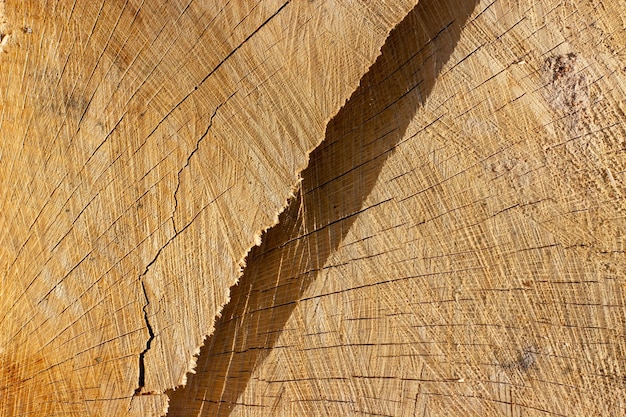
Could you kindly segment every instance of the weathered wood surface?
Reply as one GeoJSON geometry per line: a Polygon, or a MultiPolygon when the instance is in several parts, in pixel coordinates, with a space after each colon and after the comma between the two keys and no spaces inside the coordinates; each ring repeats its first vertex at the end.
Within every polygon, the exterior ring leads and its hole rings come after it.
{"type": "Polygon", "coordinates": [[[0,59],[2,219],[0,242],[0,415],[159,415],[168,405],[163,391],[183,382],[204,335],[210,334],[185,387],[169,392],[169,416],[245,415],[540,416],[616,415],[626,407],[624,353],[626,268],[624,182],[626,171],[626,4],[620,1],[421,0],[413,11],[410,2],[291,2],[39,2],[7,3],[0,59]],[[278,221],[249,256],[238,286],[233,287],[244,255],[263,229],[278,221]],[[360,86],[326,129],[326,123],[360,82],[360,86]],[[322,139],[295,189],[309,153],[322,139]],[[213,327],[215,315],[228,300],[222,315],[213,327]],[[278,220],[289,193],[295,194],[278,220]]]}
{"type": "Polygon", "coordinates": [[[275,223],[308,160],[308,153],[323,139],[326,124],[352,92],[375,59],[389,32],[417,2],[408,0],[388,2],[296,1],[151,1],[1,1],[3,15],[0,64],[1,135],[0,300],[0,415],[146,416],[163,414],[168,403],[164,390],[183,383],[205,336],[211,333],[216,316],[240,274],[245,256],[264,230],[275,223]]]}
{"type": "Polygon", "coordinates": [[[197,374],[190,377],[188,387],[172,393],[171,415],[288,416],[296,415],[457,416],[608,416],[622,413],[626,404],[624,360],[626,258],[624,254],[626,149],[625,108],[626,90],[624,2],[522,2],[490,1],[472,2],[423,0],[390,36],[378,61],[363,79],[359,89],[330,125],[325,140],[312,155],[300,189],[281,219],[251,254],[243,276],[199,357],[197,374]]]}

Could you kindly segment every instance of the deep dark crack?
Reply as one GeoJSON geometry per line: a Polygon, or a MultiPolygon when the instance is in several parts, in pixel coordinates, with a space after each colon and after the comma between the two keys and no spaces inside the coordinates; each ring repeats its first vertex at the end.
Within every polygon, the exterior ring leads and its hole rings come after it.
{"type": "Polygon", "coordinates": [[[150,303],[145,286],[145,284],[142,279],[141,283],[146,302],[143,308],[144,315],[144,319],[149,333],[149,337],[146,343],[146,348],[140,353],[139,358],[139,366],[138,387],[135,391],[135,395],[140,395],[142,390],[145,385],[145,354],[149,351],[152,342],[155,336],[153,329],[150,323],[147,311],[147,308],[150,303]]]}

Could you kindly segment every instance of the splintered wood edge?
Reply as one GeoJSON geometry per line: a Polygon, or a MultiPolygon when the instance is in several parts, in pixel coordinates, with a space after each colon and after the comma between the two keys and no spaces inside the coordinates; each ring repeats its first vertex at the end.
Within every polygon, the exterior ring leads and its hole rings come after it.
{"type": "MultiPolygon", "coordinates": [[[[196,347],[193,353],[192,359],[187,367],[187,372],[184,377],[182,384],[174,387],[167,388],[159,394],[164,394],[166,391],[183,387],[187,385],[187,374],[194,373],[197,365],[198,356],[202,347],[208,338],[213,335],[216,329],[215,325],[218,319],[221,317],[225,307],[230,301],[230,296],[232,288],[238,284],[244,272],[247,259],[253,248],[261,245],[263,235],[270,229],[277,225],[281,214],[286,210],[299,189],[303,178],[301,174],[309,165],[311,153],[323,143],[325,138],[323,136],[317,145],[309,148],[306,152],[306,163],[299,167],[294,173],[297,179],[288,192],[287,197],[283,199],[283,203],[281,207],[275,214],[272,222],[257,230],[254,235],[254,245],[249,247],[245,253],[240,258],[238,262],[239,268],[239,273],[232,285],[228,288],[224,302],[220,305],[213,320],[211,332],[205,335],[201,344],[196,347]]],[[[383,45],[390,35],[415,6],[411,10],[393,25],[387,32],[377,49],[377,53],[373,58],[365,72],[361,76],[353,87],[349,97],[345,97],[341,105],[330,115],[325,120],[323,125],[327,127],[332,120],[341,111],[349,101],[353,93],[358,90],[364,77],[370,70],[380,56],[382,52],[383,45]]],[[[162,416],[167,415],[167,406],[164,412],[162,416]]]]}
{"type": "MultiPolygon", "coordinates": [[[[278,190],[277,194],[282,197],[282,203],[280,209],[275,212],[272,221],[257,230],[252,237],[253,244],[241,255],[238,262],[240,273],[229,282],[231,286],[225,289],[225,296],[222,303],[216,308],[212,326],[199,344],[193,351],[190,362],[186,364],[187,372],[193,372],[197,363],[197,356],[206,339],[214,333],[216,320],[220,317],[225,307],[230,302],[230,288],[238,282],[246,265],[246,260],[251,249],[256,245],[260,244],[263,233],[278,223],[280,214],[287,208],[290,201],[299,187],[302,171],[307,167],[311,152],[324,140],[323,132],[321,137],[317,138],[317,146],[312,146],[303,153],[301,163],[293,173],[294,181],[288,189],[278,190]]],[[[394,13],[390,13],[390,20],[385,22],[377,36],[376,43],[372,42],[370,51],[377,51],[367,60],[363,60],[363,66],[354,72],[354,79],[337,100],[334,111],[325,112],[323,126],[327,127],[329,123],[347,102],[352,94],[356,91],[361,82],[363,75],[367,73],[381,53],[381,49],[391,33],[417,3],[417,0],[412,0],[401,7],[397,7],[394,13]]],[[[161,415],[166,412],[168,405],[168,398],[164,391],[175,387],[160,387],[161,390],[152,390],[133,395],[130,401],[129,413],[141,413],[148,409],[155,413],[161,410],[161,415]]],[[[17,23],[7,21],[4,15],[5,0],[0,0],[0,52],[20,48],[20,38],[33,32],[30,28],[23,26],[20,30],[17,23]]],[[[0,60],[6,59],[9,55],[2,54],[0,60]]],[[[183,386],[186,382],[186,374],[183,374],[183,386]]],[[[123,399],[117,398],[109,401],[123,401],[123,399]]],[[[41,412],[46,412],[42,407],[41,412]]]]}

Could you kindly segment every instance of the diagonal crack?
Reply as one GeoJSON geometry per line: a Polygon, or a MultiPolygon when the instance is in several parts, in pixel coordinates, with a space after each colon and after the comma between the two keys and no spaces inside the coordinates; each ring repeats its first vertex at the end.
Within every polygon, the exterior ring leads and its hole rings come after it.
{"type": "MultiPolygon", "coordinates": [[[[147,308],[150,303],[150,301],[146,291],[145,284],[142,279],[141,283],[146,302],[143,308],[144,315],[144,319],[149,333],[149,337],[146,343],[146,348],[140,353],[139,358],[139,368],[138,383],[138,387],[135,391],[135,395],[140,395],[142,390],[145,385],[145,360],[144,362],[145,354],[149,351],[152,342],[155,336],[153,329],[149,321],[147,310],[147,308]]],[[[147,268],[146,270],[143,275],[147,272],[147,268]]]]}
{"type": "MultiPolygon", "coordinates": [[[[300,301],[314,299],[336,293],[328,291],[307,295],[309,285],[323,277],[328,261],[339,247],[361,213],[394,200],[376,197],[378,202],[370,201],[369,197],[389,156],[400,145],[415,114],[429,96],[442,70],[456,47],[462,29],[478,0],[465,2],[461,8],[454,0],[421,0],[390,33],[376,61],[363,76],[358,87],[344,106],[327,125],[324,139],[309,156],[309,165],[301,174],[300,191],[287,205],[274,226],[266,231],[260,244],[249,252],[240,279],[229,291],[229,298],[216,319],[213,333],[207,336],[198,356],[195,372],[188,375],[186,387],[169,392],[169,415],[207,415],[229,414],[237,407],[242,405],[241,398],[263,363],[275,347],[300,301]],[[423,57],[437,52],[435,67],[423,57]]],[[[378,283],[358,282],[340,291],[350,291],[367,286],[385,285],[391,280],[382,278],[378,283]]],[[[403,280],[416,278],[403,276],[394,279],[403,280]]],[[[372,237],[368,234],[361,236],[362,240],[372,237]]],[[[287,383],[298,379],[278,381],[287,383]]]]}
{"type": "MultiPolygon", "coordinates": [[[[146,288],[144,278],[153,264],[155,264],[164,249],[181,233],[185,230],[188,225],[179,230],[176,229],[174,218],[178,204],[177,194],[180,186],[180,177],[183,170],[189,166],[192,157],[198,150],[201,142],[207,137],[210,130],[213,125],[213,121],[220,108],[226,104],[237,92],[235,91],[225,100],[217,106],[210,117],[207,127],[203,134],[198,139],[195,147],[188,156],[184,165],[177,173],[177,185],[174,194],[175,204],[170,218],[174,227],[174,234],[157,252],[153,258],[146,266],[142,274],[140,274],[138,279],[141,285],[145,299],[145,303],[143,307],[144,319],[149,334],[145,349],[139,354],[138,363],[138,383],[134,395],[149,395],[153,392],[143,392],[145,385],[145,356],[150,349],[155,336],[154,330],[150,322],[147,309],[150,304],[150,300],[146,288]]],[[[223,193],[216,197],[220,197],[223,193]]]]}
{"type": "Polygon", "coordinates": [[[237,91],[235,91],[223,102],[216,107],[210,118],[209,122],[205,131],[200,137],[197,141],[194,149],[189,154],[185,163],[177,173],[177,184],[173,195],[174,197],[174,206],[171,217],[174,228],[175,233],[177,233],[176,225],[174,221],[174,217],[178,206],[178,197],[177,197],[180,185],[180,177],[184,169],[188,167],[193,156],[198,150],[201,142],[207,137],[210,130],[213,124],[213,120],[217,113],[219,109],[227,103],[232,97],[236,95],[237,91]]]}

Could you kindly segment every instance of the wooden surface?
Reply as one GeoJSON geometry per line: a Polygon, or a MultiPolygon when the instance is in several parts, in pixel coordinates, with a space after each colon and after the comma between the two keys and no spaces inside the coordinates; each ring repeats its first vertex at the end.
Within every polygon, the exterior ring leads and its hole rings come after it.
{"type": "Polygon", "coordinates": [[[330,125],[324,141],[312,155],[300,189],[281,219],[251,254],[243,276],[199,357],[197,374],[190,377],[188,387],[172,392],[171,415],[234,416],[352,415],[386,416],[607,416],[620,414],[626,405],[624,386],[625,260],[624,252],[625,98],[624,5],[617,2],[530,2],[514,7],[506,1],[466,2],[423,0],[389,37],[379,60],[364,77],[358,90],[330,125]]]}
{"type": "Polygon", "coordinates": [[[619,1],[421,0],[413,10],[411,2],[291,1],[283,2],[46,2],[0,3],[3,54],[0,58],[0,167],[2,215],[0,219],[0,415],[162,415],[176,416],[357,415],[402,416],[543,416],[616,415],[626,406],[624,359],[626,277],[624,179],[626,172],[626,4],[619,1]],[[250,253],[243,268],[242,260],[264,229],[274,225],[250,253]],[[186,375],[206,334],[194,374],[186,375]]]}
{"type": "Polygon", "coordinates": [[[0,415],[161,415],[167,406],[164,390],[183,383],[204,337],[211,333],[217,313],[228,300],[228,290],[237,280],[246,254],[263,230],[275,223],[308,160],[307,155],[324,137],[325,125],[347,99],[377,55],[389,32],[416,3],[409,1],[380,2],[236,1],[32,1],[3,3],[6,23],[0,67],[1,114],[1,215],[0,360],[0,415]]]}

